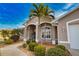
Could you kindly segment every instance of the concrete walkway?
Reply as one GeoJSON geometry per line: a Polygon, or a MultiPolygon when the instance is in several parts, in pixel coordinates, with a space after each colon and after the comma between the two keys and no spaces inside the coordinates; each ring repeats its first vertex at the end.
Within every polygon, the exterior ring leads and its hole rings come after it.
{"type": "Polygon", "coordinates": [[[1,56],[26,56],[26,54],[17,48],[17,47],[21,45],[23,43],[20,43],[11,45],[1,48],[0,47],[0,52],[1,56]]]}

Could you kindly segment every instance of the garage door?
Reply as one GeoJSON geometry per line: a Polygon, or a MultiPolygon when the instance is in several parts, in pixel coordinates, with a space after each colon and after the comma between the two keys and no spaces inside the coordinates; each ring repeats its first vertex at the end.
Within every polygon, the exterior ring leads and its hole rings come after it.
{"type": "Polygon", "coordinates": [[[74,49],[79,49],[79,24],[75,25],[69,25],[69,31],[70,43],[70,47],[74,49]]]}

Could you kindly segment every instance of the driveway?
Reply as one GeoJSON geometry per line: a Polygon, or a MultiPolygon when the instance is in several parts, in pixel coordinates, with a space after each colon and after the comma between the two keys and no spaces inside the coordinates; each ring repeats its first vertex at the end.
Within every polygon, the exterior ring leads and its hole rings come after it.
{"type": "Polygon", "coordinates": [[[69,44],[65,43],[63,43],[60,45],[64,45],[70,52],[72,56],[79,56],[79,49],[71,49],[69,44]]]}
{"type": "Polygon", "coordinates": [[[17,48],[17,47],[21,45],[23,43],[20,43],[11,45],[1,48],[0,49],[0,55],[3,56],[26,56],[26,54],[17,48]]]}

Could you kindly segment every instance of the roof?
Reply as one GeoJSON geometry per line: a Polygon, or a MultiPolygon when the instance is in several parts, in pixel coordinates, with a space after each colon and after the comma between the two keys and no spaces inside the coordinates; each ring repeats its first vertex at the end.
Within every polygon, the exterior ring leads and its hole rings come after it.
{"type": "Polygon", "coordinates": [[[67,13],[63,15],[57,19],[56,19],[52,22],[56,22],[60,20],[69,14],[73,12],[78,9],[79,9],[79,6],[75,8],[67,13]]]}

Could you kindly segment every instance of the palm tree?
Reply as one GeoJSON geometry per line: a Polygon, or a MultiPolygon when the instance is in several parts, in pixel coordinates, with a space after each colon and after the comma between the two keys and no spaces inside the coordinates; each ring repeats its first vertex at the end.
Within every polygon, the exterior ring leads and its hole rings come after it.
{"type": "Polygon", "coordinates": [[[50,16],[54,19],[55,18],[54,15],[51,14],[54,14],[54,10],[53,12],[48,6],[47,4],[44,8],[43,6],[43,11],[42,11],[44,19],[45,18],[49,16],[50,16]]]}
{"type": "MultiPolygon", "coordinates": [[[[34,3],[33,5],[35,9],[32,9],[31,12],[30,17],[34,16],[38,17],[38,25],[40,24],[40,18],[43,17],[45,18],[49,16],[52,16],[53,20],[55,18],[54,15],[51,14],[54,14],[54,11],[50,10],[50,9],[47,4],[45,7],[45,5],[41,3],[42,4],[38,4],[40,5],[34,3]]],[[[56,44],[58,44],[58,40],[55,40],[56,44]]],[[[38,26],[38,27],[39,27],[40,26],[38,26]]],[[[39,31],[38,30],[38,32],[39,32],[39,31]]]]}
{"type": "MultiPolygon", "coordinates": [[[[42,15],[42,11],[44,6],[43,3],[39,4],[40,5],[33,3],[34,9],[31,9],[31,13],[29,17],[34,17],[32,16],[38,17],[38,28],[39,30],[40,18],[42,15]]],[[[38,29],[38,33],[39,35],[39,31],[38,29]]]]}
{"type": "Polygon", "coordinates": [[[40,24],[40,17],[42,16],[42,12],[44,5],[42,3],[38,5],[38,4],[33,3],[34,9],[31,9],[31,13],[29,17],[33,17],[34,16],[38,17],[38,24],[40,24]]]}
{"type": "Polygon", "coordinates": [[[34,16],[38,17],[38,26],[40,23],[40,19],[42,16],[46,16],[44,17],[48,16],[52,16],[53,18],[55,17],[49,14],[54,13],[53,11],[48,8],[48,4],[46,7],[43,3],[37,4],[33,3],[34,9],[31,10],[31,13],[29,17],[33,17],[34,16]]]}

